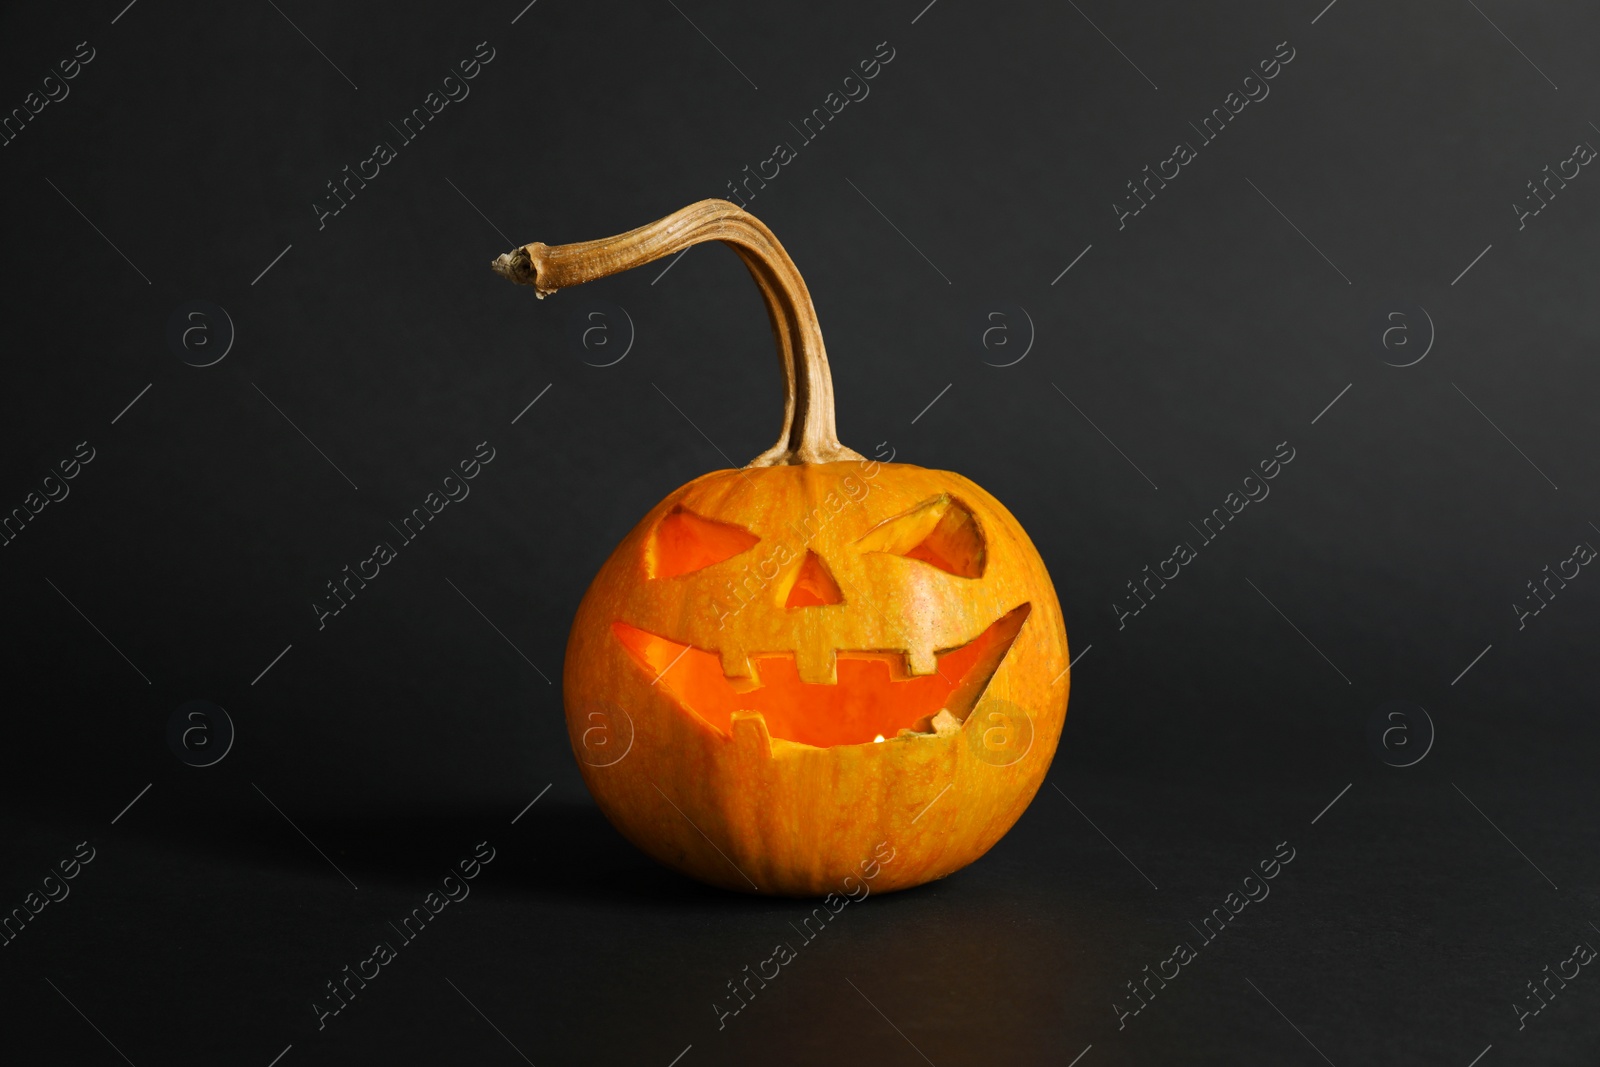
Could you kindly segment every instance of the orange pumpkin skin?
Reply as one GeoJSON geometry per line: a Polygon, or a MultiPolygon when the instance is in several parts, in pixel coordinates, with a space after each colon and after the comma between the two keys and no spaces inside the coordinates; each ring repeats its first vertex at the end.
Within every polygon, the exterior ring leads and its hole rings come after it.
{"type": "Polygon", "coordinates": [[[961,475],[906,465],[856,461],[768,466],[708,473],[665,498],[617,547],[593,581],[578,610],[565,655],[564,696],[570,738],[587,786],[610,821],[643,852],[693,878],[732,890],[794,896],[845,892],[873,866],[872,891],[902,889],[946,876],[979,858],[1015,823],[1043,781],[1062,729],[1070,684],[1063,617],[1045,566],[1018,521],[987,492],[961,475]],[[670,572],[741,547],[737,540],[694,553],[673,531],[684,513],[760,538],[732,556],[685,573],[670,572]],[[933,559],[912,544],[931,523],[929,507],[967,522],[933,559]],[[823,604],[802,584],[813,552],[835,587],[823,604]],[[963,722],[956,728],[896,735],[944,706],[963,722]],[[862,733],[878,725],[882,743],[862,733]]]}

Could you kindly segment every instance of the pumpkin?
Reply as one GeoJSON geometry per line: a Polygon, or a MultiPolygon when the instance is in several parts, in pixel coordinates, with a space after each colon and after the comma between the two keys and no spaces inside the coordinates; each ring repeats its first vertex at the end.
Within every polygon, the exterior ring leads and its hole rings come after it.
{"type": "Polygon", "coordinates": [[[615,238],[558,246],[531,243],[494,260],[496,271],[545,295],[675,254],[694,243],[720,239],[741,255],[766,302],[784,377],[784,426],[778,442],[742,469],[711,472],[672,492],[631,531],[605,562],[579,605],[565,656],[563,692],[570,739],[583,777],[602,811],[626,838],[661,863],[707,883],[736,891],[795,896],[901,889],[941,878],[981,857],[1017,820],[1043,781],[1062,728],[1068,696],[1068,648],[1060,608],[1044,563],[1017,520],[992,495],[959,474],[869,460],[837,441],[830,373],[811,296],[790,258],[766,225],[728,201],[705,200],[615,238]]]}

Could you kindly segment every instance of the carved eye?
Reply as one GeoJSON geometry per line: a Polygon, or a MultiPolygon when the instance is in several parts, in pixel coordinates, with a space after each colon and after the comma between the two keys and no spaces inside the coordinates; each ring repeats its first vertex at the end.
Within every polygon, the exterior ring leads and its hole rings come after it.
{"type": "Polygon", "coordinates": [[[977,520],[966,506],[947,495],[941,494],[896,517],[884,521],[856,542],[862,551],[892,554],[922,561],[954,575],[967,578],[981,578],[985,563],[985,543],[977,520]]]}
{"type": "Polygon", "coordinates": [[[649,578],[669,578],[693,572],[739,555],[759,542],[758,536],[739,526],[705,518],[676,505],[654,528],[645,551],[646,570],[649,578]]]}

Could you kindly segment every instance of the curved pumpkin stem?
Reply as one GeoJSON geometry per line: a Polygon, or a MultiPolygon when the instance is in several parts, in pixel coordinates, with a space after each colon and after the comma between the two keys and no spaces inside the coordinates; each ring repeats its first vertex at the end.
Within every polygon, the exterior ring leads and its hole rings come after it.
{"type": "Polygon", "coordinates": [[[770,229],[753,216],[726,200],[707,199],[686,207],[652,223],[612,238],[555,246],[534,242],[497,257],[491,264],[496,271],[513,282],[532,285],[540,299],[560,289],[612,275],[669,256],[703,241],[719,240],[731,246],[744,262],[761,292],[774,333],[784,377],[784,430],[777,443],[747,464],[751,467],[858,460],[865,458],[838,442],[832,381],[817,317],[809,292],[797,268],[770,229]]]}

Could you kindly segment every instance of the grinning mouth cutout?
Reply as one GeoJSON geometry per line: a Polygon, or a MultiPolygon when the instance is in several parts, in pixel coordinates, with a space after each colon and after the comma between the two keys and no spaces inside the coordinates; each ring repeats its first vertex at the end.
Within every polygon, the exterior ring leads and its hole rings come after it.
{"type": "Polygon", "coordinates": [[[935,732],[934,718],[942,711],[958,722],[964,721],[1008,653],[1032,608],[1027,602],[998,619],[982,633],[964,645],[937,654],[937,670],[928,676],[910,676],[904,652],[839,650],[836,654],[836,684],[801,682],[793,653],[751,655],[752,679],[733,679],[724,674],[718,654],[670,640],[622,622],[612,623],[613,632],[638,665],[685,710],[725,736],[731,736],[731,716],[737,711],[758,713],[764,718],[769,736],[821,748],[896,739],[904,730],[924,734],[935,732]]]}

